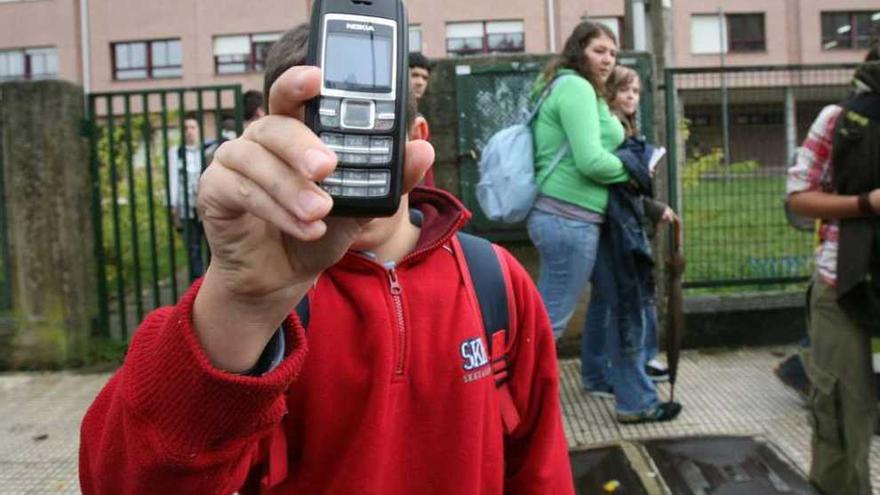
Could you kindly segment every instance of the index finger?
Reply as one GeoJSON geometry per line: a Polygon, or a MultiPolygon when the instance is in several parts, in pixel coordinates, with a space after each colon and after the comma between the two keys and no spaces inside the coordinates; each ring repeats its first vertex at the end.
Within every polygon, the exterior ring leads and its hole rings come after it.
{"type": "Polygon", "coordinates": [[[271,85],[269,93],[269,113],[291,116],[300,120],[304,120],[304,113],[305,103],[319,95],[321,83],[321,72],[319,68],[312,66],[294,66],[282,73],[271,85]]]}

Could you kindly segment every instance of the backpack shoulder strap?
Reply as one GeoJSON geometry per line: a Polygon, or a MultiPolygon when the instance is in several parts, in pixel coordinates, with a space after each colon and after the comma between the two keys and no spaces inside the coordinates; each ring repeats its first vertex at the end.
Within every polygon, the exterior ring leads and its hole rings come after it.
{"type": "Polygon", "coordinates": [[[295,310],[304,329],[308,330],[308,328],[310,317],[310,306],[308,294],[306,294],[300,302],[296,305],[295,310]]]}
{"type": "Polygon", "coordinates": [[[483,238],[466,233],[460,232],[458,237],[480,307],[489,355],[493,354],[493,341],[492,336],[500,330],[506,334],[509,323],[507,294],[503,271],[499,260],[491,243],[483,238]]]}
{"type": "Polygon", "coordinates": [[[561,81],[573,75],[569,74],[564,74],[560,75],[557,75],[550,81],[546,85],[543,89],[532,109],[528,114],[527,123],[530,124],[537,116],[540,109],[545,101],[550,95],[553,89],[561,83],[561,81]]]}
{"type": "Polygon", "coordinates": [[[507,295],[507,285],[501,260],[490,242],[477,236],[459,232],[457,236],[480,309],[488,354],[495,382],[501,415],[505,430],[509,434],[520,424],[520,418],[507,384],[509,373],[508,369],[509,361],[507,353],[509,334],[509,303],[507,295]]]}

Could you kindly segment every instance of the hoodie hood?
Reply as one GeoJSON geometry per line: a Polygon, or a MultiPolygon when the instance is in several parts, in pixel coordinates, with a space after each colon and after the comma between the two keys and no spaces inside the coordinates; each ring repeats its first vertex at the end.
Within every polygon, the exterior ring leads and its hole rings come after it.
{"type": "Polygon", "coordinates": [[[409,207],[411,211],[411,218],[421,226],[421,234],[415,251],[418,251],[443,244],[459,231],[473,215],[466,209],[459,200],[450,193],[436,188],[417,187],[409,193],[409,207]]]}

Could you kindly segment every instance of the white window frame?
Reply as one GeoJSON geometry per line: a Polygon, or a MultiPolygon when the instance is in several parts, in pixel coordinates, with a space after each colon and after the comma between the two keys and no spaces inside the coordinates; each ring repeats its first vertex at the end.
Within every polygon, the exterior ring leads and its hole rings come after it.
{"type": "Polygon", "coordinates": [[[525,52],[525,22],[521,20],[489,20],[485,21],[450,22],[446,24],[446,51],[449,56],[458,56],[472,54],[483,54],[503,52],[525,52]],[[489,38],[494,35],[519,35],[522,39],[522,45],[514,50],[498,50],[490,46],[489,38]],[[469,50],[450,49],[450,40],[465,40],[475,41],[480,38],[480,47],[471,47],[469,50]]]}
{"type": "Polygon", "coordinates": [[[220,75],[253,73],[262,71],[260,64],[264,64],[265,60],[258,58],[257,45],[276,42],[283,34],[279,32],[262,33],[227,34],[213,36],[213,51],[215,74],[220,75]]]}
{"type": "Polygon", "coordinates": [[[423,32],[421,24],[414,24],[409,26],[408,39],[410,52],[422,52],[424,43],[423,38],[423,32]],[[417,37],[418,43],[413,43],[414,37],[417,37]]]}
{"type": "Polygon", "coordinates": [[[706,55],[727,53],[727,48],[728,44],[726,22],[725,17],[717,14],[691,14],[690,19],[690,50],[692,55],[706,55]]]}
{"type": "Polygon", "coordinates": [[[0,50],[0,81],[55,79],[58,75],[58,56],[56,47],[28,47],[22,48],[0,50]],[[35,73],[35,65],[37,59],[44,69],[35,73]]]}

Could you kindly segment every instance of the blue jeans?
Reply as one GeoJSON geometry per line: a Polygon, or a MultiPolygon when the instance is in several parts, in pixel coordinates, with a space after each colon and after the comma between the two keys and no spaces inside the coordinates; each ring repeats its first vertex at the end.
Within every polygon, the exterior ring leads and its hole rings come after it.
{"type": "MultiPolygon", "coordinates": [[[[607,302],[598,294],[594,285],[591,295],[589,307],[582,335],[582,385],[588,389],[605,389],[611,384],[607,369],[610,364],[610,360],[605,348],[605,335],[608,330],[610,314],[607,302]]],[[[659,328],[656,304],[654,299],[647,300],[644,312],[646,328],[645,339],[645,365],[659,355],[659,328]]]]}
{"type": "Polygon", "coordinates": [[[184,241],[187,249],[190,283],[204,274],[203,248],[202,244],[203,232],[203,226],[201,221],[195,218],[188,218],[183,220],[184,224],[183,229],[184,241]]]}
{"type": "Polygon", "coordinates": [[[646,363],[656,358],[659,353],[659,328],[658,315],[656,303],[656,299],[652,297],[645,300],[645,324],[647,325],[645,339],[646,363]]]}
{"type": "Polygon", "coordinates": [[[591,276],[595,260],[600,228],[598,224],[575,220],[533,209],[527,220],[528,233],[539,254],[540,262],[540,271],[538,287],[549,315],[555,340],[561,337],[573,315],[576,305],[591,276]]]}
{"type": "Polygon", "coordinates": [[[621,414],[635,414],[647,411],[657,406],[659,399],[654,384],[645,372],[645,365],[651,352],[656,357],[657,341],[656,308],[654,304],[644,304],[643,309],[644,324],[625,328],[620,323],[616,282],[606,243],[600,243],[596,265],[592,278],[593,287],[582,339],[582,385],[589,390],[604,389],[610,385],[614,390],[617,412],[621,414]]]}

